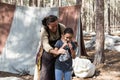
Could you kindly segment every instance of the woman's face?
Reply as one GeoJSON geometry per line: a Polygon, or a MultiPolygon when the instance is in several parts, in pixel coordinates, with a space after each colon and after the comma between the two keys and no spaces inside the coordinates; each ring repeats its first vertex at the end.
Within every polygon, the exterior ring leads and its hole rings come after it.
{"type": "Polygon", "coordinates": [[[57,31],[58,21],[53,22],[49,23],[48,28],[49,26],[50,31],[54,32],[55,33],[57,31]]]}

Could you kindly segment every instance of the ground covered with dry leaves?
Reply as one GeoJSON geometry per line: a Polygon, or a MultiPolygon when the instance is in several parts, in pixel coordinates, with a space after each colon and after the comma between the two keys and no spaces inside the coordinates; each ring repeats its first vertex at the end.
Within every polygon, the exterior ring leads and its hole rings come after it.
{"type": "MultiPolygon", "coordinates": [[[[96,71],[94,76],[90,78],[84,78],[86,79],[80,78],[78,78],[74,76],[73,79],[74,80],[120,80],[120,52],[113,51],[107,50],[105,50],[105,54],[106,58],[105,64],[101,64],[97,69],[96,67],[96,71]]],[[[4,72],[0,72],[0,77],[12,77],[10,76],[21,78],[24,80],[33,80],[33,75],[20,75],[4,72]]],[[[92,51],[87,51],[91,58],[92,60],[93,58],[93,56],[95,51],[94,50],[92,51]]]]}

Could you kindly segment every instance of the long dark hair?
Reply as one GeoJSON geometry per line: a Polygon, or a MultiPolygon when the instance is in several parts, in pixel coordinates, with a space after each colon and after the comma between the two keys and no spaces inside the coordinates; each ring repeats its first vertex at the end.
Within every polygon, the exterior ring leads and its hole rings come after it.
{"type": "Polygon", "coordinates": [[[44,25],[45,29],[48,29],[48,25],[52,22],[56,22],[54,21],[58,20],[57,16],[53,15],[50,15],[46,17],[42,20],[42,25],[44,25]]]}

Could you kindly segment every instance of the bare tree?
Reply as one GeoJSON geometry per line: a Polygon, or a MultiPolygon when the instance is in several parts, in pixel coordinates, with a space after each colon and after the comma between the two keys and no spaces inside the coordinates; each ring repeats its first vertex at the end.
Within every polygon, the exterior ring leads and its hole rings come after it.
{"type": "Polygon", "coordinates": [[[34,4],[37,8],[38,4],[38,0],[34,0],[34,4]]]}
{"type": "Polygon", "coordinates": [[[85,1],[84,0],[82,1],[81,12],[82,24],[83,30],[86,30],[86,16],[87,18],[86,14],[87,12],[85,8],[85,1]]]}
{"type": "Polygon", "coordinates": [[[23,0],[20,0],[20,5],[23,5],[23,0]]]}
{"type": "Polygon", "coordinates": [[[93,8],[93,12],[92,15],[93,13],[92,22],[92,30],[95,31],[95,0],[93,0],[93,5],[92,3],[93,8]]]}
{"type": "Polygon", "coordinates": [[[36,6],[37,8],[38,2],[37,4],[37,0],[29,0],[29,6],[36,6]]]}
{"type": "Polygon", "coordinates": [[[108,34],[111,34],[110,27],[110,0],[108,0],[108,34]]]}
{"type": "Polygon", "coordinates": [[[29,0],[29,6],[33,6],[33,0],[29,0]]]}
{"type": "Polygon", "coordinates": [[[16,0],[12,0],[12,4],[16,5],[16,0]]]}
{"type": "Polygon", "coordinates": [[[53,1],[55,0],[50,0],[50,7],[53,7],[53,1]]]}
{"type": "Polygon", "coordinates": [[[76,4],[78,5],[82,5],[82,0],[76,0],[76,4]]]}
{"type": "Polygon", "coordinates": [[[40,1],[42,0],[37,0],[37,6],[40,7],[40,1]]]}
{"type": "Polygon", "coordinates": [[[45,5],[45,0],[42,0],[41,2],[41,6],[44,7],[45,7],[46,3],[45,5]]]}
{"type": "Polygon", "coordinates": [[[100,63],[104,63],[105,59],[104,50],[104,0],[96,0],[96,53],[94,59],[94,63],[95,65],[99,65],[100,63]]]}
{"type": "Polygon", "coordinates": [[[61,0],[58,0],[59,7],[63,5],[62,4],[61,0]]]}

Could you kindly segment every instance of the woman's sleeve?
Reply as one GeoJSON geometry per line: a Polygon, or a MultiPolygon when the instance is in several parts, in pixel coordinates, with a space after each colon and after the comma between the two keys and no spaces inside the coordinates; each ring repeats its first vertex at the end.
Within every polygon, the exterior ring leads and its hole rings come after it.
{"type": "Polygon", "coordinates": [[[44,28],[41,28],[40,36],[41,38],[41,43],[43,47],[43,49],[47,52],[48,52],[52,49],[54,48],[51,46],[50,46],[48,38],[48,34],[44,28]]]}

